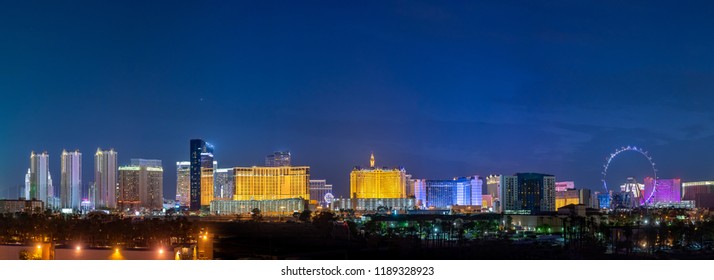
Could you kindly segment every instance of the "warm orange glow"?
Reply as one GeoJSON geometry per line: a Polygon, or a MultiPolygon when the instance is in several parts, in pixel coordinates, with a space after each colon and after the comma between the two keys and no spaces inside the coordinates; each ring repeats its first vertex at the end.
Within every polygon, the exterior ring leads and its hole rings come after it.
{"type": "Polygon", "coordinates": [[[162,250],[161,248],[159,251],[159,254],[163,254],[164,252],[163,248],[162,250]]]}
{"type": "Polygon", "coordinates": [[[37,249],[41,249],[43,247],[41,245],[37,245],[37,249]]]}
{"type": "Polygon", "coordinates": [[[77,246],[76,249],[78,251],[80,251],[81,250],[80,246],[77,246]]]}
{"type": "Polygon", "coordinates": [[[406,170],[396,168],[386,169],[377,168],[365,169],[354,168],[350,174],[350,194],[351,198],[378,198],[382,199],[391,198],[406,198],[406,170]]]}
{"type": "Polygon", "coordinates": [[[207,236],[205,234],[203,237],[204,240],[207,240],[207,236]]]}

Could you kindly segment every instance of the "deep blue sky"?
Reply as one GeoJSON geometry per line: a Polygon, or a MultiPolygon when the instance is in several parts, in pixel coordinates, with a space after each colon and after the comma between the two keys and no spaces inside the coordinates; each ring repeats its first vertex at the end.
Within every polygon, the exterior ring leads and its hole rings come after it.
{"type": "MultiPolygon", "coordinates": [[[[59,186],[59,156],[62,149],[80,149],[84,154],[84,182],[93,180],[93,155],[98,147],[117,149],[121,165],[136,157],[162,159],[165,167],[165,197],[172,198],[175,193],[175,162],[188,159],[189,139],[200,137],[216,144],[216,158],[222,167],[262,164],[265,155],[282,148],[291,150],[294,163],[312,166],[312,178],[324,178],[335,185],[336,195],[348,195],[350,168],[368,164],[370,150],[376,153],[378,165],[403,166],[416,178],[432,179],[529,171],[555,174],[559,180],[575,180],[577,185],[600,190],[601,169],[606,156],[620,146],[635,145],[647,148],[658,164],[661,178],[681,177],[684,181],[714,179],[714,117],[711,106],[714,102],[714,5],[698,6],[691,2],[615,1],[448,1],[135,1],[5,1],[0,8],[0,142],[4,148],[0,163],[0,196],[15,196],[17,187],[23,183],[31,151],[49,151],[55,184],[59,186]]],[[[647,162],[634,154],[625,155],[612,166],[613,184],[625,180],[618,177],[647,175],[647,162]]]]}

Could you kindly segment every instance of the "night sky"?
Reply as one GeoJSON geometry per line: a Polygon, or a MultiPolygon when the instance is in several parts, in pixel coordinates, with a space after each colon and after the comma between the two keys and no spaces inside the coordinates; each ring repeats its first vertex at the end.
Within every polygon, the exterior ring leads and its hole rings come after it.
{"type": "MultiPolygon", "coordinates": [[[[175,162],[188,160],[190,138],[202,138],[214,144],[219,167],[263,165],[265,155],[277,150],[291,150],[294,164],[311,166],[311,177],[334,183],[336,196],[349,195],[349,173],[354,165],[368,166],[369,152],[374,151],[379,166],[402,166],[416,178],[442,179],[460,176],[540,172],[556,175],[558,181],[575,180],[577,187],[601,190],[602,166],[607,156],[620,146],[633,145],[647,149],[657,163],[660,178],[678,177],[685,181],[714,179],[714,113],[714,5],[697,6],[690,2],[624,1],[492,1],[485,3],[462,1],[195,1],[4,1],[0,6],[0,140],[4,151],[0,161],[0,197],[16,197],[18,186],[23,185],[31,151],[48,151],[54,184],[60,186],[60,154],[63,148],[83,151],[83,182],[93,181],[93,155],[98,147],[117,149],[121,166],[133,158],[162,159],[165,171],[164,196],[175,197],[175,162]]],[[[608,185],[623,183],[626,176],[644,177],[652,173],[648,161],[635,153],[625,153],[611,165],[608,185]]]]}

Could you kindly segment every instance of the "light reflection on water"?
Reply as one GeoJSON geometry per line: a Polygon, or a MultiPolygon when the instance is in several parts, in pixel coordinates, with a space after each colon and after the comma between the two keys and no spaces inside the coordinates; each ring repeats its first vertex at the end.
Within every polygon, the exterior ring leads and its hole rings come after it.
{"type": "MultiPolygon", "coordinates": [[[[55,259],[58,260],[173,260],[174,258],[173,254],[169,252],[161,253],[159,249],[151,250],[138,250],[124,249],[120,250],[110,249],[93,249],[81,248],[79,251],[74,248],[59,248],[55,250],[55,259]]],[[[35,247],[29,246],[0,245],[0,260],[19,260],[19,252],[22,250],[31,250],[35,247]]]]}

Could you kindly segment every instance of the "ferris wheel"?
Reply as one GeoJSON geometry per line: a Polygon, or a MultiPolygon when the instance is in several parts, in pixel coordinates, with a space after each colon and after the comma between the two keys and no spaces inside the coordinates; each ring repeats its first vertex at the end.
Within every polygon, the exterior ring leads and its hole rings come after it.
{"type": "Polygon", "coordinates": [[[602,174],[602,178],[603,186],[606,192],[608,192],[607,181],[607,173],[609,166],[614,159],[619,155],[624,152],[631,151],[639,153],[647,159],[652,169],[653,181],[653,190],[645,200],[644,203],[649,204],[657,191],[657,170],[655,166],[656,165],[653,159],[648,152],[641,148],[633,146],[628,146],[626,147],[622,147],[616,150],[607,157],[606,160],[602,174]]]}

